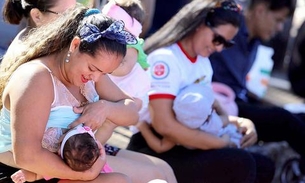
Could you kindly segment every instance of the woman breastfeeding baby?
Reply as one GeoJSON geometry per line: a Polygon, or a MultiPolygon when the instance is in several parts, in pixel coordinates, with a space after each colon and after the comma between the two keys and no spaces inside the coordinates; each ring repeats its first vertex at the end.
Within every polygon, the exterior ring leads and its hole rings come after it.
{"type": "MultiPolygon", "coordinates": [[[[100,157],[104,160],[104,166],[101,172],[106,173],[112,172],[112,170],[108,164],[106,164],[106,155],[105,150],[101,143],[96,139],[94,134],[91,128],[83,124],[79,124],[79,125],[73,128],[68,131],[66,129],[55,127],[51,127],[47,129],[43,137],[42,143],[42,147],[54,153],[58,153],[58,154],[63,160],[72,170],[79,171],[85,171],[91,168],[97,159],[100,157]]],[[[39,180],[43,178],[47,180],[51,178],[44,176],[35,174],[37,173],[31,172],[23,169],[18,171],[11,176],[12,180],[16,183],[20,183],[32,181],[39,180]]]]}
{"type": "MultiPolygon", "coordinates": [[[[7,53],[4,57],[1,67],[0,84],[1,97],[0,134],[0,169],[1,181],[10,181],[11,175],[20,169],[29,171],[39,175],[54,178],[49,180],[38,180],[42,182],[72,182],[76,181],[105,182],[142,182],[143,178],[148,181],[164,176],[150,173],[156,169],[147,169],[146,163],[136,164],[131,168],[127,169],[128,165],[119,167],[113,165],[122,158],[112,157],[112,168],[118,168],[112,173],[100,173],[105,164],[105,154],[89,133],[90,142],[95,150],[90,163],[86,166],[90,169],[83,171],[77,171],[68,166],[72,162],[70,158],[66,157],[66,153],[61,153],[66,163],[57,155],[42,147],[42,142],[47,142],[43,135],[54,132],[65,133],[60,130],[48,131],[54,127],[69,129],[83,122],[93,130],[99,131],[104,124],[112,122],[117,125],[126,126],[134,124],[138,118],[138,109],[132,98],[123,92],[108,78],[107,74],[113,72],[120,64],[126,53],[126,44],[134,44],[138,41],[128,32],[124,30],[124,23],[120,21],[115,21],[97,11],[81,7],[77,7],[58,16],[56,21],[32,30],[30,34],[24,38],[23,45],[26,52],[19,51],[14,54],[7,53]],[[139,168],[140,165],[144,171],[149,170],[150,175],[139,177],[133,176],[133,168],[139,168]],[[83,106],[82,116],[75,114],[72,106],[83,106]],[[94,119],[87,116],[89,114],[95,114],[94,119]],[[98,158],[93,157],[98,154],[98,158]]],[[[67,146],[70,140],[64,141],[62,146],[67,146]]],[[[79,135],[71,135],[71,141],[79,135]]],[[[66,138],[74,131],[67,133],[66,138]]],[[[31,180],[37,180],[35,175],[31,180]]],[[[20,177],[21,182],[26,181],[20,177]]],[[[87,132],[81,135],[88,135],[87,132]]],[[[64,147],[63,152],[67,152],[64,147]]],[[[87,127],[83,130],[88,131],[87,127]]]]}

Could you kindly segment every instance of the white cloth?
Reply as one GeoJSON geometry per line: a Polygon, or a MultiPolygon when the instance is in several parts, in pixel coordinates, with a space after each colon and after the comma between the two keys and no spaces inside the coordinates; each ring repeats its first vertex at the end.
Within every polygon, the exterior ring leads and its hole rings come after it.
{"type": "MultiPolygon", "coordinates": [[[[222,128],[222,123],[220,120],[220,124],[210,123],[213,112],[212,106],[214,101],[213,90],[209,87],[205,85],[199,84],[191,84],[180,91],[176,97],[173,104],[173,109],[176,115],[177,120],[186,126],[190,128],[195,129],[199,128],[202,126],[211,126],[210,128],[214,128],[210,125],[215,125],[218,133],[218,127],[222,128]]],[[[212,118],[216,120],[218,118],[212,118]]]]}
{"type": "Polygon", "coordinates": [[[214,101],[214,94],[212,89],[208,86],[201,84],[192,84],[181,90],[177,96],[174,101],[173,109],[176,115],[177,120],[182,124],[192,129],[198,129],[212,134],[217,136],[221,136],[225,134],[229,135],[232,142],[236,144],[237,147],[240,147],[240,140],[242,136],[237,130],[236,126],[230,124],[224,127],[221,119],[219,115],[214,111],[212,106],[214,101]]]}

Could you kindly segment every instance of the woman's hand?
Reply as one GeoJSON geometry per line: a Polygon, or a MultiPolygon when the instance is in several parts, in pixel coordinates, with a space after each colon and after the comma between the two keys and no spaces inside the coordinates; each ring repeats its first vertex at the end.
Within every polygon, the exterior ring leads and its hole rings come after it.
{"type": "Polygon", "coordinates": [[[226,145],[225,147],[237,148],[235,147],[237,147],[235,143],[233,143],[230,139],[230,135],[226,134],[225,134],[220,137],[220,138],[225,141],[226,145]]]}
{"type": "Polygon", "coordinates": [[[257,141],[257,135],[255,127],[252,121],[248,119],[244,118],[241,118],[233,116],[229,116],[230,122],[238,126],[239,131],[243,134],[243,138],[241,140],[241,148],[245,148],[250,146],[256,143],[257,141]]]}
{"type": "Polygon", "coordinates": [[[73,111],[78,114],[82,114],[79,118],[69,125],[69,128],[72,128],[78,125],[79,124],[83,123],[87,126],[88,126],[94,131],[100,127],[105,121],[108,114],[108,108],[107,110],[106,105],[107,101],[103,100],[100,100],[100,101],[88,104],[84,106],[80,107],[75,107],[74,106],[73,111]]]}
{"type": "Polygon", "coordinates": [[[83,174],[86,176],[81,179],[85,181],[89,180],[92,180],[96,178],[100,173],[104,166],[106,162],[106,154],[104,148],[100,149],[101,154],[100,155],[100,156],[89,170],[84,171],[83,174]]]}

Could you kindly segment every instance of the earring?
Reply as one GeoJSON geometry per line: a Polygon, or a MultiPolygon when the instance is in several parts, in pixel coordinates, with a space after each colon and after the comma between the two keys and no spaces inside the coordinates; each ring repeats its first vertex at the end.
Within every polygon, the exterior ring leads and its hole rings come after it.
{"type": "Polygon", "coordinates": [[[69,51],[66,57],[65,62],[68,63],[70,61],[71,51],[69,51]]]}

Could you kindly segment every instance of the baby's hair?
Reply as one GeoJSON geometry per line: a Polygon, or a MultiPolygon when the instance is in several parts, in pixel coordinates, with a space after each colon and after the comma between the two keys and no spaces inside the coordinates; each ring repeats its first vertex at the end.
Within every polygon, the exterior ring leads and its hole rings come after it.
{"type": "Polygon", "coordinates": [[[145,19],[145,12],[143,8],[140,0],[114,0],[116,4],[126,11],[129,15],[137,20],[138,20],[142,25],[145,19]]]}
{"type": "Polygon", "coordinates": [[[70,137],[66,142],[64,146],[63,153],[63,159],[64,161],[72,170],[77,171],[84,171],[90,169],[99,157],[100,155],[100,151],[98,146],[94,138],[88,133],[84,133],[80,134],[77,134],[70,137]]]}

